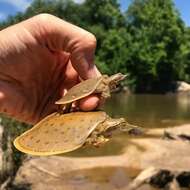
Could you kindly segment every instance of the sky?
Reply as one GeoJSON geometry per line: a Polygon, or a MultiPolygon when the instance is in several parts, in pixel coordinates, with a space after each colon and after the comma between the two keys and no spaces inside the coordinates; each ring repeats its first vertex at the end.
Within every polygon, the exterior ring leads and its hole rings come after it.
{"type": "MultiPolygon", "coordinates": [[[[8,15],[14,15],[18,12],[22,12],[23,11],[29,6],[32,1],[33,0],[0,0],[0,21],[4,20],[6,19],[8,15]]],[[[182,18],[187,26],[190,26],[190,0],[174,0],[176,7],[179,11],[182,18]]],[[[121,8],[123,11],[127,9],[127,8],[130,4],[131,0],[120,0],[121,8]]],[[[74,0],[79,3],[83,1],[84,0],[74,0]]]]}

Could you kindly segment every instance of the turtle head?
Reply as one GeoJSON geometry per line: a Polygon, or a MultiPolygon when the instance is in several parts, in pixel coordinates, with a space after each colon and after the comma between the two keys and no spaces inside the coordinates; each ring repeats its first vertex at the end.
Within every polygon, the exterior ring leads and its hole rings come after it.
{"type": "Polygon", "coordinates": [[[124,118],[107,118],[104,122],[102,126],[103,128],[101,130],[101,134],[106,137],[112,136],[113,133],[121,132],[120,127],[124,125],[126,122],[124,118]]]}
{"type": "Polygon", "coordinates": [[[121,132],[127,133],[131,135],[140,135],[144,134],[144,132],[141,127],[137,127],[139,126],[129,124],[124,118],[118,118],[114,119],[112,118],[108,118],[104,123],[104,130],[102,130],[102,135],[105,137],[109,137],[113,135],[111,134],[123,133],[121,132]]]}
{"type": "Polygon", "coordinates": [[[138,126],[130,124],[127,122],[126,121],[124,125],[120,125],[120,131],[122,132],[126,132],[131,135],[135,135],[136,136],[144,134],[145,130],[142,128],[138,126]]]}
{"type": "Polygon", "coordinates": [[[119,82],[125,79],[127,75],[125,75],[121,73],[116,73],[118,74],[115,74],[111,76],[107,79],[110,87],[112,89],[114,89],[119,82]]]}

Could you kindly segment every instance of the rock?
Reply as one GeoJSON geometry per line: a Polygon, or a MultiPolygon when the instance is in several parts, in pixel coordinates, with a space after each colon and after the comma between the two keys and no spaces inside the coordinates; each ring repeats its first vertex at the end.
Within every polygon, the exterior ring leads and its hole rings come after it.
{"type": "Polygon", "coordinates": [[[187,83],[183,81],[177,81],[176,84],[176,92],[189,92],[190,90],[190,84],[187,83]]]}
{"type": "Polygon", "coordinates": [[[33,158],[30,160],[26,161],[20,169],[15,179],[15,185],[19,185],[25,183],[31,184],[31,190],[38,190],[43,189],[50,190],[54,189],[59,190],[65,189],[72,190],[76,189],[79,190],[92,190],[99,189],[103,190],[116,189],[123,189],[126,185],[129,180],[129,169],[123,166],[124,160],[119,157],[113,157],[105,158],[107,157],[93,158],[69,158],[63,157],[54,156],[50,157],[33,158]],[[112,161],[115,159],[116,163],[112,161]]]}
{"type": "Polygon", "coordinates": [[[149,183],[152,176],[156,175],[158,172],[158,170],[153,167],[151,167],[147,169],[142,171],[129,185],[128,188],[130,190],[134,190],[138,188],[139,187],[140,187],[145,183],[149,183]]]}
{"type": "MultiPolygon", "coordinates": [[[[20,168],[15,178],[14,183],[15,186],[22,186],[25,184],[31,184],[31,190],[39,190],[43,189],[50,190],[54,189],[59,190],[67,189],[68,190],[126,190],[129,186],[134,178],[142,171],[148,168],[152,167],[158,170],[167,171],[175,173],[179,182],[180,176],[183,174],[187,182],[190,181],[189,175],[190,171],[190,161],[189,157],[190,153],[190,144],[188,141],[178,140],[169,140],[161,138],[164,132],[163,128],[149,131],[145,138],[135,138],[129,140],[128,146],[124,147],[120,155],[112,156],[86,157],[65,157],[61,156],[39,157],[32,157],[27,159],[20,168]]],[[[185,126],[167,129],[171,132],[178,131],[177,134],[180,130],[184,133],[190,134],[190,125],[183,125],[185,126]]],[[[154,188],[146,184],[139,187],[138,190],[153,190],[154,188]]],[[[186,188],[190,183],[184,183],[186,188]]],[[[119,143],[119,136],[115,142],[119,143]]],[[[173,183],[170,187],[174,187],[173,183]]]]}

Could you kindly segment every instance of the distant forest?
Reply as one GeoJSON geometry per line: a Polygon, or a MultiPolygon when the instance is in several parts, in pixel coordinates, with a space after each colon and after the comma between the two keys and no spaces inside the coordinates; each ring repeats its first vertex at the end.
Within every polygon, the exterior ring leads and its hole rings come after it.
{"type": "Polygon", "coordinates": [[[15,16],[11,16],[5,21],[0,23],[0,28],[2,29],[8,26],[16,23],[40,13],[50,13],[79,26],[89,31],[95,35],[97,39],[96,63],[101,72],[111,75],[118,72],[127,73],[129,77],[127,83],[134,92],[141,92],[156,93],[165,92],[171,89],[173,82],[180,80],[190,82],[190,28],[185,25],[174,5],[173,0],[133,0],[131,4],[126,12],[122,12],[118,0],[86,0],[83,4],[78,4],[70,0],[34,0],[29,8],[23,13],[19,13],[15,16]]]}

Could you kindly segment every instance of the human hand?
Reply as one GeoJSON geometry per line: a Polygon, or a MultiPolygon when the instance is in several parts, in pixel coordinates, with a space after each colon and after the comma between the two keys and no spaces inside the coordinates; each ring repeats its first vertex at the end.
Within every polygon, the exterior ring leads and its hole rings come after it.
{"type": "MultiPolygon", "coordinates": [[[[96,46],[96,39],[92,34],[78,27],[64,21],[54,16],[47,14],[41,14],[0,31],[0,111],[9,115],[19,120],[34,124],[44,117],[57,109],[57,105],[55,105],[55,101],[59,99],[67,90],[79,82],[80,78],[85,79],[96,77],[100,75],[94,64],[94,54],[96,46]]],[[[80,109],[86,111],[94,109],[98,106],[99,100],[97,96],[93,95],[80,101],[79,105],[80,109]]]]}

